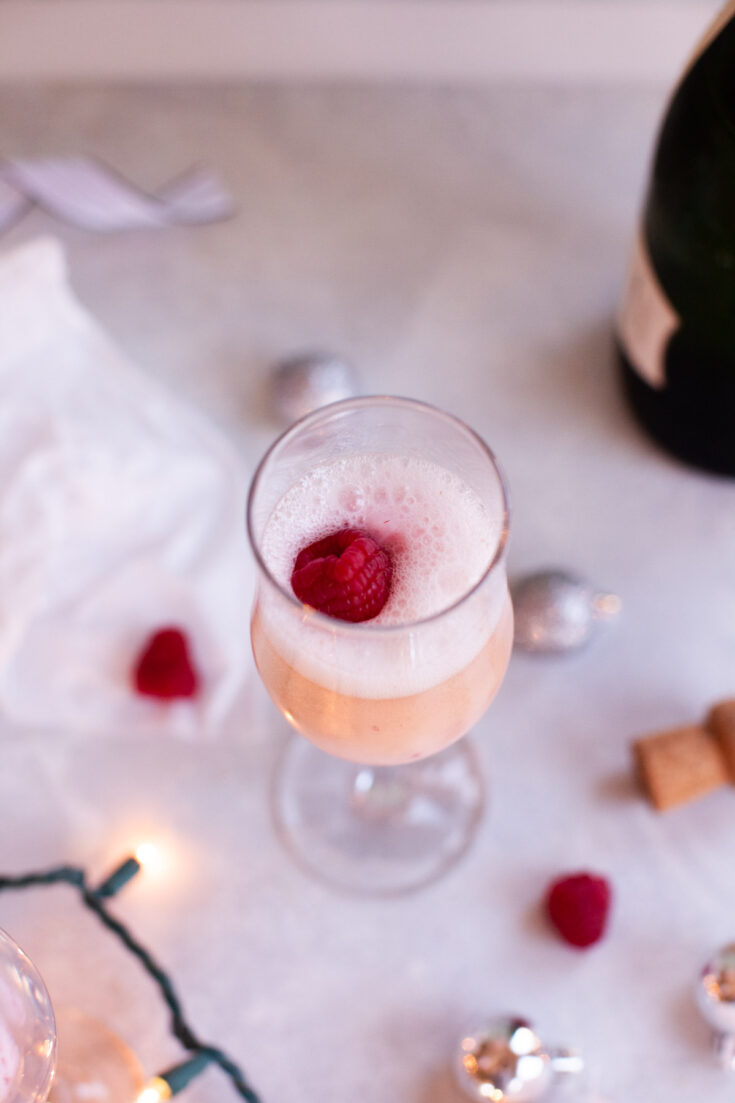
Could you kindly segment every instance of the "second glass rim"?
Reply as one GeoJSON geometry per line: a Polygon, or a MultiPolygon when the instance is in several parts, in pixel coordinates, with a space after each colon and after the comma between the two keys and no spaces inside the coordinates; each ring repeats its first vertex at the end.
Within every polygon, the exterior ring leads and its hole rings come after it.
{"type": "Polygon", "coordinates": [[[252,477],[246,501],[246,528],[249,542],[259,569],[274,589],[315,626],[322,626],[327,630],[374,636],[404,632],[420,628],[443,619],[463,605],[478,591],[503,560],[507,544],[510,525],[510,506],[508,485],[500,464],[495,454],[480,434],[461,419],[432,404],[408,397],[377,394],[349,398],[323,406],[307,414],[291,425],[274,440],[261,458],[252,477]],[[503,510],[501,529],[495,553],[478,580],[455,601],[427,617],[412,621],[386,625],[375,625],[370,622],[351,623],[329,616],[302,602],[276,579],[263,558],[258,541],[255,536],[252,515],[255,496],[266,465],[278,448],[302,431],[345,410],[389,405],[400,406],[439,417],[466,435],[485,454],[496,474],[502,495],[503,510]]]}

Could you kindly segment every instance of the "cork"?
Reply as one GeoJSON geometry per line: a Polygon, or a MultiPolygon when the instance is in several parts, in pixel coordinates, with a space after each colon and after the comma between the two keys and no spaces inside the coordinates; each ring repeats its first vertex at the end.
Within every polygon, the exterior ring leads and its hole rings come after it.
{"type": "Polygon", "coordinates": [[[724,757],[717,740],[702,726],[688,726],[669,730],[641,738],[634,742],[633,747],[640,776],[649,799],[659,811],[664,811],[696,798],[728,782],[729,776],[724,757]]]}
{"type": "Polygon", "coordinates": [[[708,728],[716,738],[725,761],[731,782],[735,783],[735,698],[719,702],[713,706],[708,715],[706,723],[708,728]]]}

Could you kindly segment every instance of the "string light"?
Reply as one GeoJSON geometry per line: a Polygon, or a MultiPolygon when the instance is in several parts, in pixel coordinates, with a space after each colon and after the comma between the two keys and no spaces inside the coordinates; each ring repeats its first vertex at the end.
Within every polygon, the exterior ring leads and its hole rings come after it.
{"type": "Polygon", "coordinates": [[[195,1077],[199,1075],[212,1060],[212,1056],[209,1050],[205,1049],[188,1059],[153,1078],[147,1083],[137,1098],[137,1103],[163,1103],[186,1088],[195,1077]]]}
{"type": "Polygon", "coordinates": [[[131,856],[124,860],[94,891],[94,895],[99,899],[106,899],[115,895],[130,881],[139,873],[142,867],[140,860],[136,857],[131,856]]]}
{"type": "Polygon", "coordinates": [[[142,869],[154,875],[162,872],[164,865],[163,856],[159,847],[154,843],[150,841],[145,841],[140,843],[135,852],[135,858],[142,869]]]}
{"type": "Polygon", "coordinates": [[[136,1103],[162,1103],[171,1098],[171,1091],[167,1081],[162,1077],[155,1077],[147,1083],[138,1095],[136,1103]]]}
{"type": "Polygon", "coordinates": [[[109,913],[105,902],[115,895],[142,870],[160,863],[160,853],[154,844],[145,842],[137,848],[135,856],[127,856],[95,889],[88,886],[85,871],[79,867],[62,866],[46,871],[13,876],[0,876],[0,891],[63,884],[76,888],[84,905],[92,911],[106,928],[115,935],[138,961],[156,984],[170,1012],[172,1033],[191,1054],[187,1059],[152,1078],[144,1087],[138,1096],[136,1103],[162,1103],[184,1090],[208,1065],[217,1065],[229,1078],[236,1092],[249,1103],[261,1103],[260,1098],[250,1086],[238,1065],[221,1049],[203,1043],[186,1022],[180,1000],[168,975],[125,925],[109,913]]]}

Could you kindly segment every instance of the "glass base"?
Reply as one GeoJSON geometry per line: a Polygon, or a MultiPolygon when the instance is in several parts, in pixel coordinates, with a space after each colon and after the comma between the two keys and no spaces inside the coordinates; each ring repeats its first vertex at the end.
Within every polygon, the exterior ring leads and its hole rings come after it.
{"type": "Polygon", "coordinates": [[[144,1081],[143,1073],[139,1062],[126,1043],[102,1023],[75,1008],[63,1008],[57,1012],[58,1050],[57,1068],[48,1103],[133,1103],[142,1089],[144,1081]]]}
{"type": "Polygon", "coordinates": [[[276,772],[274,791],[274,813],[279,834],[295,859],[309,873],[336,888],[354,894],[378,896],[400,895],[422,888],[442,876],[467,852],[481,819],[484,803],[482,780],[475,753],[465,739],[427,759],[403,766],[381,767],[359,765],[325,754],[300,736],[290,738],[276,772]]]}

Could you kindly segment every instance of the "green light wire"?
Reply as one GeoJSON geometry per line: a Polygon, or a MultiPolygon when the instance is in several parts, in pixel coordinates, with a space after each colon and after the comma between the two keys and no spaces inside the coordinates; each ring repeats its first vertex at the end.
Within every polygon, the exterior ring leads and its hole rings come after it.
{"type": "Polygon", "coordinates": [[[109,914],[104,901],[118,892],[141,868],[136,859],[128,858],[95,890],[88,887],[84,870],[74,866],[60,866],[47,871],[15,876],[0,876],[0,891],[61,884],[67,884],[77,889],[85,906],[94,913],[105,927],[116,936],[139,962],[158,987],[171,1015],[171,1031],[181,1044],[193,1057],[163,1074],[161,1078],[167,1080],[174,1094],[182,1089],[209,1064],[217,1065],[229,1078],[236,1092],[249,1103],[261,1103],[261,1099],[249,1084],[239,1066],[221,1049],[202,1042],[186,1022],[181,1002],[168,975],[123,923],[109,914]]]}

